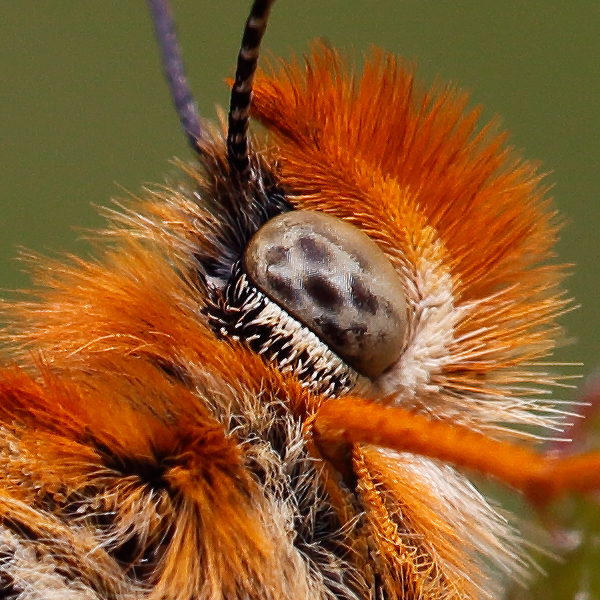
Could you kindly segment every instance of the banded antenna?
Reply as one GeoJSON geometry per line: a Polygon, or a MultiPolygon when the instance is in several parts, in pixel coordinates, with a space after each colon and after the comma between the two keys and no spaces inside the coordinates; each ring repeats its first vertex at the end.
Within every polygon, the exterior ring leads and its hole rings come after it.
{"type": "Polygon", "coordinates": [[[152,15],[156,36],[161,56],[164,74],[183,130],[193,150],[200,155],[202,154],[198,142],[203,136],[200,116],[197,105],[186,76],[180,47],[177,38],[175,26],[169,0],[148,0],[149,9],[152,15]]]}
{"type": "Polygon", "coordinates": [[[252,97],[252,86],[259,56],[260,45],[267,26],[270,9],[275,0],[254,0],[250,13],[246,22],[240,51],[238,57],[234,84],[232,88],[228,121],[227,150],[227,155],[232,173],[237,173],[241,184],[249,179],[248,138],[247,134],[250,108],[252,97]]]}
{"type": "MultiPolygon", "coordinates": [[[[260,45],[267,26],[270,9],[275,0],[254,0],[251,10],[246,23],[237,62],[234,84],[232,88],[228,120],[227,155],[232,174],[237,174],[238,181],[243,184],[249,180],[248,131],[249,114],[252,97],[252,86],[259,56],[260,45]]],[[[147,0],[153,19],[155,32],[161,55],[164,73],[182,128],[192,148],[201,156],[202,152],[198,143],[203,137],[203,132],[197,105],[186,76],[180,47],[178,41],[169,0],[147,0]]]]}

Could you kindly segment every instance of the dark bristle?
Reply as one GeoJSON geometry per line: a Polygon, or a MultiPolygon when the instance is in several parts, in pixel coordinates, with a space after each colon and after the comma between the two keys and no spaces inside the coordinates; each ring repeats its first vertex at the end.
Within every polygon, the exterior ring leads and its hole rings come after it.
{"type": "Polygon", "coordinates": [[[212,302],[204,310],[210,325],[219,337],[240,341],[253,351],[260,355],[268,362],[277,365],[282,372],[294,374],[310,391],[327,396],[335,396],[346,392],[353,388],[358,378],[357,374],[338,357],[313,333],[269,299],[250,283],[240,264],[235,264],[230,279],[225,289],[215,293],[212,302]],[[265,317],[268,312],[271,316],[265,317]]]}
{"type": "Polygon", "coordinates": [[[217,155],[205,156],[205,168],[209,174],[207,181],[209,185],[192,193],[195,201],[202,203],[216,217],[206,235],[210,243],[204,251],[198,251],[195,256],[198,263],[198,274],[202,283],[208,288],[217,287],[223,290],[230,278],[234,264],[240,260],[250,240],[260,227],[275,216],[295,209],[279,184],[277,174],[258,156],[252,156],[254,178],[244,189],[231,184],[228,166],[224,157],[217,155]]]}

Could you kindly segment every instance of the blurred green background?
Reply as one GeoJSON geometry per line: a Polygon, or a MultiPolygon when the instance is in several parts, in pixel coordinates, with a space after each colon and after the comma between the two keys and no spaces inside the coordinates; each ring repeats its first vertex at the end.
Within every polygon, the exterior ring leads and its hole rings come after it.
{"type": "MultiPolygon", "coordinates": [[[[0,276],[0,288],[24,287],[29,282],[15,258],[19,246],[45,253],[60,251],[87,252],[87,245],[73,228],[94,227],[103,224],[93,207],[125,195],[119,186],[136,193],[144,183],[161,181],[172,169],[169,158],[190,156],[164,85],[150,21],[143,0],[34,2],[3,2],[0,21],[0,276]]],[[[485,104],[487,119],[497,113],[513,134],[511,142],[529,158],[541,159],[553,182],[557,206],[568,221],[558,249],[562,261],[576,264],[567,285],[582,307],[562,320],[577,343],[559,352],[558,359],[585,363],[581,373],[590,374],[600,362],[598,294],[600,287],[598,260],[600,230],[600,1],[555,2],[546,0],[481,2],[461,0],[278,0],[264,44],[277,55],[289,56],[291,50],[303,52],[311,38],[322,37],[339,46],[364,51],[373,43],[417,61],[419,75],[430,83],[438,75],[473,92],[473,102],[485,104]]],[[[204,116],[215,117],[214,104],[227,105],[227,91],[222,79],[231,75],[249,2],[240,0],[182,0],[173,2],[189,73],[204,116]]],[[[588,529],[582,544],[560,564],[549,565],[550,579],[534,586],[533,597],[587,600],[600,597],[598,506],[579,504],[564,510],[575,514],[574,526],[588,529]]],[[[514,597],[531,596],[516,591],[514,597]]]]}

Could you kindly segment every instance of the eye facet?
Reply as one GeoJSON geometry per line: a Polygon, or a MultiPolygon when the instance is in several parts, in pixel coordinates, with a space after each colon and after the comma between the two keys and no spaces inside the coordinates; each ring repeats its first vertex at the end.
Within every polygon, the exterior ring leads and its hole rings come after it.
{"type": "Polygon", "coordinates": [[[378,376],[400,358],[406,326],[406,304],[400,279],[397,272],[379,247],[364,233],[352,225],[325,213],[297,210],[274,217],[261,227],[248,244],[244,258],[245,270],[253,284],[267,296],[316,334],[335,353],[357,372],[372,379],[378,376]]]}

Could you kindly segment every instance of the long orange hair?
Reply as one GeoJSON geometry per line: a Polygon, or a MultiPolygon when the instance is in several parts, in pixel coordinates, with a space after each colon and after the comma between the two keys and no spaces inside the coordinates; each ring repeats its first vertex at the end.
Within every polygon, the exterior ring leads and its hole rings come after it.
{"type": "Polygon", "coordinates": [[[560,224],[536,166],[517,158],[494,123],[478,127],[479,109],[468,110],[466,94],[451,87],[425,90],[399,59],[375,49],[360,74],[336,51],[318,42],[305,59],[276,63],[253,76],[271,2],[255,0],[245,30],[225,133],[200,121],[185,84],[167,3],[151,0],[166,70],[187,137],[199,156],[194,164],[181,164],[181,183],[152,190],[109,214],[110,224],[98,237],[98,259],[46,263],[37,270],[33,298],[8,306],[7,357],[0,373],[1,479],[0,490],[2,597],[97,599],[355,599],[440,600],[498,597],[504,576],[523,581],[531,564],[519,533],[454,466],[489,475],[523,492],[538,508],[565,492],[597,490],[600,484],[600,455],[550,459],[535,452],[532,429],[557,428],[568,416],[544,393],[558,378],[541,365],[562,338],[556,319],[571,305],[560,288],[565,268],[550,262],[560,224]],[[247,136],[249,113],[266,126],[265,136],[247,136]]]}

